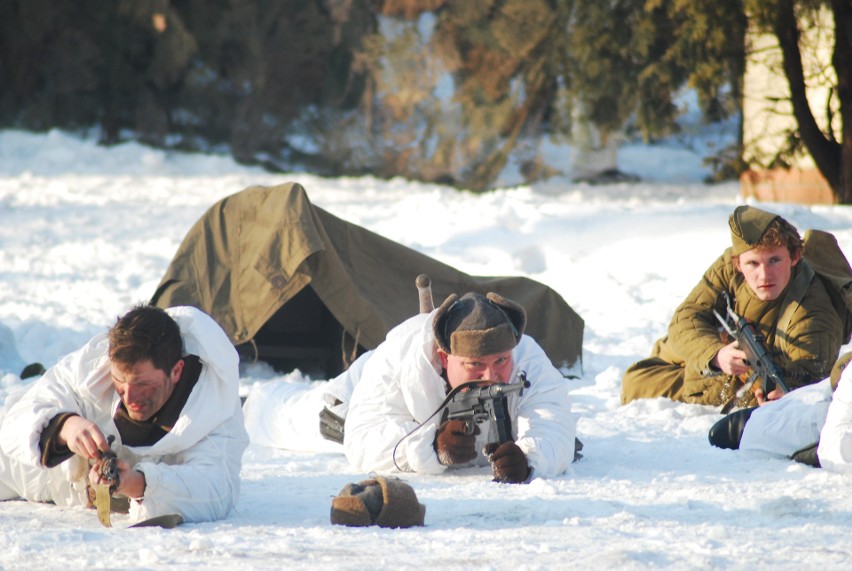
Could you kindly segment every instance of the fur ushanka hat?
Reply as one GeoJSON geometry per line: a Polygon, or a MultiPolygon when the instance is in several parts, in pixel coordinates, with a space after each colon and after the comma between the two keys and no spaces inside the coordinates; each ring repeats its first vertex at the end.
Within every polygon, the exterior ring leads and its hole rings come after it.
{"type": "Polygon", "coordinates": [[[464,357],[481,357],[513,350],[520,340],[526,326],[526,313],[522,306],[495,293],[490,292],[484,296],[477,293],[467,293],[460,298],[455,294],[450,295],[438,309],[433,324],[433,333],[439,348],[449,354],[464,357]]]}
{"type": "Polygon", "coordinates": [[[358,527],[376,525],[380,527],[401,528],[424,525],[426,507],[419,503],[412,487],[404,481],[394,477],[375,476],[374,478],[356,483],[347,484],[332,501],[331,516],[331,524],[358,527]]]}

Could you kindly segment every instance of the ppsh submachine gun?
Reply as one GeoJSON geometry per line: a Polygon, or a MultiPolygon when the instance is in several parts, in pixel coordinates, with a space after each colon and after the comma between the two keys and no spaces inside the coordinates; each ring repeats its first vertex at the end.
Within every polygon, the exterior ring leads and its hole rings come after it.
{"type": "Polygon", "coordinates": [[[775,362],[767,348],[765,338],[757,331],[756,327],[733,310],[730,296],[725,292],[726,313],[724,317],[714,309],[713,313],[730,337],[737,341],[738,346],[746,355],[746,364],[753,370],[746,383],[737,393],[736,397],[741,398],[757,379],[761,379],[764,395],[778,388],[785,393],[790,391],[784,380],[782,371],[775,362]]]}
{"type": "Polygon", "coordinates": [[[499,443],[514,440],[512,434],[512,420],[509,413],[508,402],[508,395],[515,393],[522,395],[525,388],[529,387],[530,383],[526,378],[525,372],[521,371],[518,375],[518,381],[506,384],[480,381],[473,381],[460,385],[447,403],[448,420],[465,420],[467,434],[473,434],[475,425],[488,421],[494,422],[497,430],[499,443]]]}

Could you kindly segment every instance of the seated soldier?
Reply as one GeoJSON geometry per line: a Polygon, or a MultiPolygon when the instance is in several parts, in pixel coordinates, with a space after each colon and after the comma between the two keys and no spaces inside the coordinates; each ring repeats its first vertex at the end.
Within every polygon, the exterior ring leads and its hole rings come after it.
{"type": "Polygon", "coordinates": [[[802,241],[796,229],[780,216],[749,206],[738,206],[729,218],[732,244],[708,269],[699,283],[675,312],[665,337],[657,341],[649,358],[639,361],[627,369],[622,382],[622,404],[641,398],[665,397],[682,402],[743,407],[776,399],[784,393],[778,388],[765,395],[757,382],[741,398],[736,395],[743,386],[750,370],[746,354],[735,341],[723,339],[714,309],[724,316],[728,299],[734,312],[754,325],[784,376],[786,384],[792,389],[814,383],[826,377],[836,359],[844,337],[843,324],[822,281],[816,278],[813,269],[802,256],[802,241]]]}
{"type": "Polygon", "coordinates": [[[571,411],[567,382],[532,338],[523,335],[527,316],[521,306],[494,293],[484,295],[469,293],[460,298],[453,294],[436,310],[410,318],[389,332],[385,341],[374,350],[361,356],[348,371],[324,385],[309,390],[308,385],[276,381],[254,387],[245,403],[246,426],[252,441],[265,446],[302,449],[315,447],[320,434],[318,414],[323,407],[323,398],[336,397],[333,410],[345,419],[342,448],[351,464],[364,471],[402,470],[437,474],[451,467],[491,463],[495,480],[519,483],[538,476],[549,477],[563,473],[575,458],[575,418],[571,411]],[[512,392],[507,396],[514,440],[496,443],[494,422],[479,424],[471,435],[466,433],[464,420],[443,418],[441,406],[450,391],[463,383],[476,380],[491,383],[514,383],[522,370],[531,384],[521,395],[512,392]]]}
{"type": "Polygon", "coordinates": [[[846,353],[837,361],[829,377],[818,383],[797,389],[766,405],[744,409],[727,415],[713,426],[708,435],[711,444],[717,447],[758,452],[777,457],[787,457],[806,464],[839,472],[852,472],[852,367],[847,366],[852,360],[852,353],[846,353]]]}
{"type": "Polygon", "coordinates": [[[30,501],[53,502],[60,506],[88,505],[98,485],[116,485],[113,494],[129,498],[131,520],[138,521],[175,513],[190,523],[225,518],[237,501],[242,455],[248,443],[239,398],[238,356],[226,335],[210,317],[193,307],[178,307],[165,310],[150,306],[138,306],[119,319],[108,333],[99,334],[79,350],[61,359],[13,403],[8,403],[0,425],[0,499],[23,498],[30,501]],[[100,469],[105,451],[117,454],[118,479],[104,482],[100,469]]]}

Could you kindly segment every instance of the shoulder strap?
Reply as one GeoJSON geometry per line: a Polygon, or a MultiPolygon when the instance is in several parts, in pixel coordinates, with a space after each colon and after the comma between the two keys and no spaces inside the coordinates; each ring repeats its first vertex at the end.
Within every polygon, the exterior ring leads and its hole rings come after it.
{"type": "Polygon", "coordinates": [[[780,318],[777,323],[774,337],[776,346],[784,355],[789,354],[788,351],[787,335],[782,333],[787,331],[793,315],[798,308],[815,275],[813,268],[806,260],[802,259],[798,264],[799,270],[797,274],[794,278],[786,297],[780,318]]]}

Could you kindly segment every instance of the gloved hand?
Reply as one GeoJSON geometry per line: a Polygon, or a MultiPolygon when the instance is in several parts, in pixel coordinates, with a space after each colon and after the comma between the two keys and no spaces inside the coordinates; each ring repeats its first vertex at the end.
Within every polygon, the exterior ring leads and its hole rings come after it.
{"type": "Polygon", "coordinates": [[[440,425],[437,431],[433,445],[438,457],[439,462],[444,465],[462,464],[475,459],[477,455],[476,447],[476,436],[481,432],[475,424],[473,434],[466,434],[466,423],[462,420],[449,420],[440,425]]]}
{"type": "Polygon", "coordinates": [[[528,465],[526,456],[514,441],[509,441],[501,444],[497,443],[490,443],[486,445],[484,451],[491,463],[495,482],[516,483],[522,483],[526,481],[530,473],[530,469],[528,465]]]}

